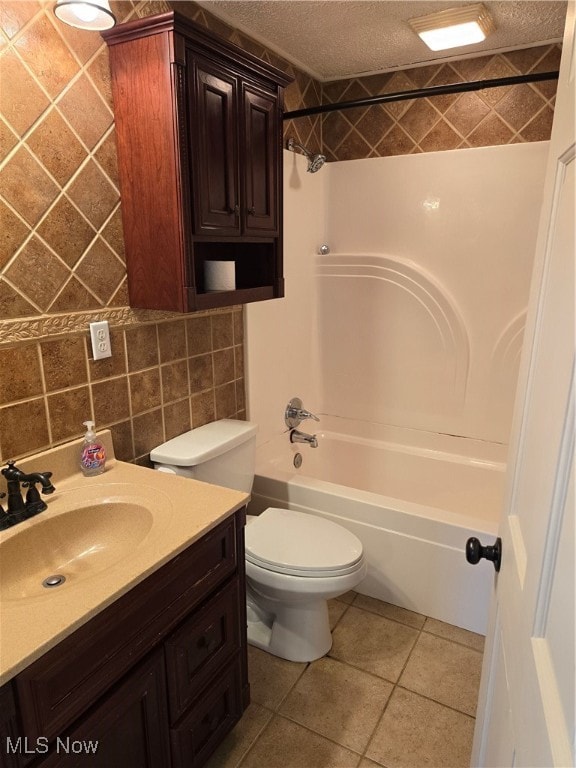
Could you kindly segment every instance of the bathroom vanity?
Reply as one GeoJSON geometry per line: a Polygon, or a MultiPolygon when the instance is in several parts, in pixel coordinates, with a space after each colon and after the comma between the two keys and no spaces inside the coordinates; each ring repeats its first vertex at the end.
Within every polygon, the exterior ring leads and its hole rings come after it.
{"type": "Polygon", "coordinates": [[[109,47],[130,303],[134,307],[185,312],[284,296],[282,257],[282,121],[284,88],[293,78],[174,11],[122,24],[102,34],[109,47]],[[235,274],[235,290],[210,290],[204,265],[208,261],[232,262],[235,274]]]}
{"type": "MultiPolygon", "coordinates": [[[[152,526],[142,541],[134,543],[134,552],[103,570],[85,573],[79,564],[70,566],[64,585],[40,594],[22,578],[20,595],[8,586],[0,604],[2,615],[2,686],[0,690],[0,766],[8,768],[68,766],[153,766],[157,768],[201,766],[241,716],[249,701],[247,673],[244,557],[245,494],[113,461],[104,476],[89,478],[68,477],[59,484],[57,467],[53,473],[54,484],[68,506],[80,481],[102,496],[102,505],[127,504],[127,487],[137,481],[166,496],[166,505],[176,504],[157,530],[152,526]]],[[[24,525],[23,536],[34,526],[76,511],[66,511],[49,502],[49,509],[24,525]]],[[[0,557],[5,543],[18,535],[17,527],[0,535],[0,557]]],[[[50,450],[40,460],[47,470],[50,450]]]]}

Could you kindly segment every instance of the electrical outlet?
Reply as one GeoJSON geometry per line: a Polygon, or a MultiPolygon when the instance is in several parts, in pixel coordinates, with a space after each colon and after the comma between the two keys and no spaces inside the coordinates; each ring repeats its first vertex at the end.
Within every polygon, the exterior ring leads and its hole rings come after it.
{"type": "Polygon", "coordinates": [[[90,323],[90,332],[92,345],[93,359],[96,360],[112,356],[108,321],[99,321],[97,322],[90,323]]]}

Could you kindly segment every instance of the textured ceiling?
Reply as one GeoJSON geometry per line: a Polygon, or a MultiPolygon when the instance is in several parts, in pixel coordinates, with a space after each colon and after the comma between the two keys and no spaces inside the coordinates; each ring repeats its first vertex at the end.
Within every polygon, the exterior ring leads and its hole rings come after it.
{"type": "Polygon", "coordinates": [[[448,61],[475,55],[531,46],[562,39],[567,2],[527,0],[484,1],[495,20],[496,30],[484,43],[435,53],[429,50],[406,24],[407,19],[466,4],[455,0],[444,2],[411,0],[199,0],[199,4],[235,27],[249,34],[319,80],[333,80],[363,74],[389,71],[436,61],[448,61]]]}

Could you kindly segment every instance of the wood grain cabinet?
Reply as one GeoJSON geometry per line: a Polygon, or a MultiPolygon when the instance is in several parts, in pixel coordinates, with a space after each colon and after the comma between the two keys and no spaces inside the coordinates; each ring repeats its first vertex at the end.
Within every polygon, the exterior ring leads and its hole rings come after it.
{"type": "Polygon", "coordinates": [[[282,227],[282,120],[284,87],[292,80],[287,75],[173,11],[121,25],[103,34],[109,47],[130,300],[134,307],[184,312],[283,296],[282,227]],[[205,279],[205,262],[209,260],[234,262],[236,291],[209,291],[205,279]]]}
{"type": "Polygon", "coordinates": [[[0,767],[5,768],[111,768],[199,768],[240,718],[249,701],[247,657],[243,530],[246,512],[241,509],[81,627],[0,689],[0,767]]]}

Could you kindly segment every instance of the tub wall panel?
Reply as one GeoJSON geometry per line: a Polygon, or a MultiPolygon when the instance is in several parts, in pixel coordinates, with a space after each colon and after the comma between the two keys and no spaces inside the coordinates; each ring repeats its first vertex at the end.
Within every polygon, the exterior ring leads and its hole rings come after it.
{"type": "Polygon", "coordinates": [[[508,441],[523,327],[523,315],[527,302],[548,143],[534,143],[330,164],[327,229],[332,261],[317,260],[319,331],[321,341],[320,398],[324,413],[502,442],[508,441]],[[427,289],[432,285],[442,299],[435,302],[427,289]],[[340,257],[339,273],[331,263],[340,257]],[[462,332],[456,337],[450,335],[462,325],[462,332]]]}
{"type": "Polygon", "coordinates": [[[286,297],[281,300],[247,306],[249,416],[260,423],[259,445],[285,428],[280,415],[287,399],[298,394],[312,412],[502,443],[508,442],[548,142],[521,144],[331,163],[316,174],[305,173],[306,159],[285,151],[286,194],[284,202],[286,297]],[[329,256],[318,255],[318,245],[325,241],[331,248],[329,256]]]}

